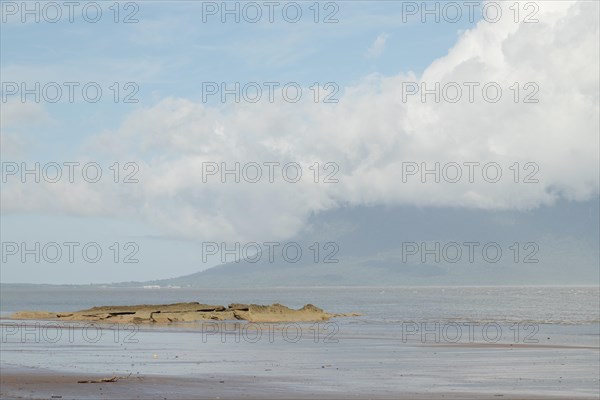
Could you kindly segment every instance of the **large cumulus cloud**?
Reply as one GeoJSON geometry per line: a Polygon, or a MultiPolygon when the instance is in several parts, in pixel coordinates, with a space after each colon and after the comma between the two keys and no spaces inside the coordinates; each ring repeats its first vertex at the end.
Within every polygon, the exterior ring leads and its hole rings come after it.
{"type": "MultiPolygon", "coordinates": [[[[120,215],[148,220],[171,234],[202,240],[234,240],[257,241],[286,239],[301,231],[309,215],[338,207],[381,204],[523,210],[551,204],[561,198],[580,202],[598,195],[599,99],[598,3],[592,2],[542,2],[536,24],[515,24],[508,17],[495,24],[484,22],[463,33],[448,54],[434,61],[420,77],[405,71],[393,76],[368,76],[355,86],[343,88],[337,104],[313,103],[308,95],[295,105],[279,101],[211,106],[183,98],[167,98],[131,113],[118,129],[100,133],[86,143],[81,160],[103,158],[138,161],[140,183],[133,186],[101,184],[6,185],[2,195],[4,211],[58,210],[69,213],[120,215]],[[299,162],[303,168],[304,178],[293,184],[276,176],[275,183],[223,183],[217,178],[202,180],[202,163],[208,162],[281,162],[299,162]],[[488,183],[478,175],[473,183],[464,178],[457,183],[444,182],[423,184],[417,176],[402,182],[403,162],[445,162],[497,162],[505,175],[498,183],[488,183]],[[466,87],[460,102],[422,102],[419,95],[404,99],[408,82],[419,82],[433,88],[435,84],[479,82],[474,102],[467,101],[466,87]],[[316,162],[338,164],[337,183],[315,183],[309,166],[316,162]],[[528,171],[522,169],[530,161],[538,165],[537,183],[515,183],[510,168],[517,161],[521,167],[521,180],[528,171]],[[528,81],[538,88],[537,103],[515,103],[510,86],[519,81],[521,98],[531,91],[523,88],[528,81]],[[504,91],[501,99],[495,103],[482,100],[481,85],[496,81],[504,91]]],[[[321,181],[327,171],[321,170],[321,181]]]]}

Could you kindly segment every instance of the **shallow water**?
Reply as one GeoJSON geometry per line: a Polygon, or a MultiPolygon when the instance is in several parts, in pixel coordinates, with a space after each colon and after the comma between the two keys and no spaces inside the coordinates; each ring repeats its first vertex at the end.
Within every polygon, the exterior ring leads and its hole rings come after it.
{"type": "Polygon", "coordinates": [[[272,303],[276,301],[295,308],[310,302],[331,312],[362,312],[364,317],[334,319],[330,323],[309,324],[263,324],[199,322],[174,326],[115,326],[2,320],[2,367],[23,366],[74,372],[102,373],[107,375],[156,374],[175,376],[213,376],[225,380],[229,376],[274,377],[298,391],[298,379],[302,380],[302,390],[361,394],[421,392],[441,393],[456,392],[584,396],[593,397],[599,393],[599,367],[598,288],[513,288],[286,288],[226,290],[87,288],[67,291],[48,288],[32,292],[24,289],[2,291],[2,314],[22,309],[75,310],[102,304],[129,304],[195,301],[225,305],[234,302],[272,303]]]}
{"type": "Polygon", "coordinates": [[[248,303],[269,304],[278,302],[291,307],[300,307],[308,302],[331,312],[361,312],[370,322],[427,321],[445,322],[451,320],[508,323],[594,324],[600,322],[600,289],[596,287],[404,287],[370,288],[292,288],[230,289],[162,289],[77,287],[68,289],[47,287],[33,289],[27,288],[15,289],[8,287],[0,291],[0,311],[3,315],[20,310],[72,311],[100,305],[122,305],[167,303],[191,301],[212,304],[248,303]]]}

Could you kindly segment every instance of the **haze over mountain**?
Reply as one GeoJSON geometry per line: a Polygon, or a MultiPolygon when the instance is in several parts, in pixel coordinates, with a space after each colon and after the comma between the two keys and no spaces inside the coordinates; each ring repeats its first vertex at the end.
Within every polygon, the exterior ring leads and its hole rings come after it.
{"type": "MultiPolygon", "coordinates": [[[[190,275],[169,279],[144,282],[143,285],[217,287],[253,286],[270,285],[277,286],[328,285],[431,285],[590,284],[599,280],[598,227],[591,222],[599,220],[599,208],[597,199],[582,203],[563,202],[556,206],[521,212],[502,212],[441,208],[398,208],[368,207],[338,210],[313,217],[307,229],[296,238],[282,243],[297,243],[304,253],[298,262],[285,261],[281,251],[274,251],[274,261],[270,262],[266,248],[257,262],[246,261],[230,262],[190,275]],[[334,253],[334,247],[322,250],[326,242],[335,242],[340,250],[331,258],[338,259],[338,263],[323,263],[325,255],[334,253]],[[440,262],[436,262],[434,253],[427,254],[423,249],[435,249],[435,241],[440,243],[440,262]],[[315,242],[320,243],[319,263],[314,262],[314,251],[309,248],[315,242]],[[469,248],[465,242],[473,242],[473,261],[469,261],[469,248]],[[520,252],[515,263],[515,242],[519,243],[520,252]],[[457,242],[462,251],[461,257],[455,252],[456,246],[450,242],[457,242]],[[502,249],[502,255],[496,263],[496,249],[502,249]],[[482,253],[485,244],[490,244],[487,256],[482,253]],[[447,244],[447,252],[442,251],[447,244]]],[[[291,250],[288,261],[296,257],[291,250]]]]}

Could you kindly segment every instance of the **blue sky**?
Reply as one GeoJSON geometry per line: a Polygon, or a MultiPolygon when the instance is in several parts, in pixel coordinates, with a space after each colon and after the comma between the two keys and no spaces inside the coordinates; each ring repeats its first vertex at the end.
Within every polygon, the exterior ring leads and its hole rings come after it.
{"type": "Polygon", "coordinates": [[[339,9],[325,8],[326,1],[321,3],[321,19],[333,11],[338,23],[314,23],[313,2],[302,2],[303,18],[296,24],[287,23],[277,12],[274,23],[269,23],[266,14],[261,23],[220,23],[220,15],[207,17],[207,23],[202,22],[202,2],[185,1],[171,2],[137,2],[139,9],[125,8],[126,2],[121,3],[120,19],[131,13],[138,23],[113,23],[114,13],[109,2],[102,3],[103,14],[98,23],[87,23],[76,10],[74,23],[67,21],[67,8],[62,8],[63,18],[55,24],[34,21],[31,15],[27,23],[20,23],[19,14],[6,16],[8,22],[2,25],[2,58],[0,62],[3,81],[30,82],[99,82],[105,93],[99,103],[89,104],[79,98],[74,104],[64,101],[43,105],[50,123],[44,124],[44,129],[25,134],[32,139],[32,156],[39,160],[74,156],[84,138],[96,134],[100,129],[116,129],[126,114],[140,105],[151,105],[166,97],[182,97],[195,100],[202,99],[202,82],[297,82],[308,87],[315,82],[335,82],[341,89],[371,74],[392,75],[401,72],[413,71],[418,75],[434,60],[444,55],[456,41],[460,32],[473,26],[466,17],[455,23],[445,22],[421,23],[418,16],[406,16],[408,22],[402,23],[402,3],[364,1],[337,2],[339,9]],[[114,83],[134,82],[140,87],[134,98],[141,102],[136,104],[113,103],[107,88],[114,83]],[[381,34],[387,37],[380,55],[367,56],[369,49],[381,34]],[[35,143],[39,137],[43,145],[39,149],[35,143]]]}
{"type": "Polygon", "coordinates": [[[581,146],[595,136],[597,108],[597,50],[592,50],[597,29],[592,2],[540,3],[539,24],[514,23],[507,4],[500,24],[483,22],[479,11],[473,22],[465,15],[456,23],[403,15],[408,2],[380,1],[319,2],[320,19],[333,10],[338,23],[313,22],[314,1],[302,1],[303,16],[298,24],[286,22],[277,11],[274,23],[221,22],[218,15],[202,20],[202,1],[151,1],[134,3],[139,9],[120,1],[120,19],[133,10],[137,23],[113,23],[112,2],[101,2],[104,16],[94,25],[77,16],[76,22],[21,22],[18,15],[7,15],[4,0],[0,66],[3,83],[96,82],[103,88],[103,99],[90,105],[76,93],[76,102],[20,102],[17,95],[3,103],[2,162],[97,161],[106,173],[113,162],[137,161],[140,166],[140,185],[58,186],[3,184],[2,240],[68,240],[77,237],[106,242],[138,240],[144,262],[124,270],[122,265],[94,265],[73,271],[71,265],[53,266],[6,264],[2,271],[2,281],[71,282],[81,283],[156,278],[187,274],[209,266],[198,263],[198,250],[201,240],[285,240],[304,232],[308,219],[344,206],[432,206],[521,212],[555,204],[558,200],[578,202],[598,198],[597,173],[589,172],[599,159],[592,146],[581,146]],[[386,175],[408,156],[417,160],[500,161],[504,166],[531,161],[539,163],[544,181],[536,187],[488,186],[399,190],[396,178],[386,175]],[[266,187],[261,191],[247,185],[198,187],[198,162],[223,160],[334,161],[341,165],[341,185],[326,187],[266,187]],[[522,82],[537,80],[546,96],[540,105],[509,104],[413,105],[396,104],[401,80],[458,80],[522,82]],[[274,82],[296,82],[304,88],[333,81],[339,88],[340,104],[222,104],[214,99],[202,103],[202,82],[274,82]],[[136,103],[114,102],[109,87],[119,81],[122,96],[126,82],[137,84],[136,103]],[[564,164],[574,158],[580,160],[565,169],[553,164],[556,159],[564,164]],[[578,132],[578,137],[567,139],[568,131],[578,132]]]}

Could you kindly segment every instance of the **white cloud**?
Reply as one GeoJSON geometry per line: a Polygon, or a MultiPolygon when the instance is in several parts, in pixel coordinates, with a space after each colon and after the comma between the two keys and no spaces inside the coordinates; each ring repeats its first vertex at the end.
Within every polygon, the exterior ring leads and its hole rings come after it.
{"type": "Polygon", "coordinates": [[[449,54],[435,61],[419,79],[411,74],[366,77],[358,86],[346,88],[338,104],[315,104],[307,96],[298,104],[235,104],[219,109],[180,98],[166,98],[155,105],[132,112],[117,131],[103,133],[88,143],[90,156],[102,151],[106,159],[139,160],[141,184],[62,187],[46,185],[7,185],[3,193],[4,210],[45,210],[57,208],[66,212],[133,215],[161,226],[166,232],[200,240],[230,240],[259,241],[285,239],[301,230],[310,214],[338,207],[377,204],[464,207],[487,209],[527,209],[553,203],[560,198],[582,201],[598,195],[599,100],[598,95],[598,2],[540,3],[539,24],[515,24],[509,19],[497,24],[482,23],[463,34],[449,54]],[[202,162],[302,162],[305,179],[294,184],[278,179],[276,184],[260,183],[223,184],[215,179],[202,183],[202,162]],[[479,174],[474,184],[462,179],[460,183],[423,184],[417,179],[402,183],[402,162],[498,162],[505,175],[499,183],[486,183],[479,174]],[[481,85],[475,103],[420,102],[418,95],[403,103],[403,82],[418,80],[433,88],[435,82],[497,82],[503,89],[502,99],[494,104],[481,100],[481,85]],[[314,161],[338,163],[338,184],[314,184],[308,168],[314,161]],[[531,170],[523,171],[524,162],[537,163],[539,184],[514,184],[509,167],[515,162],[521,163],[520,179],[531,170]],[[524,84],[531,81],[539,87],[538,104],[515,103],[510,86],[519,81],[522,96],[530,92],[523,89],[524,84]]]}
{"type": "Polygon", "coordinates": [[[3,102],[2,109],[0,127],[3,133],[7,131],[18,130],[21,128],[35,126],[40,126],[51,122],[51,118],[48,113],[42,105],[38,103],[26,103],[16,100],[12,101],[3,102]]]}
{"type": "Polygon", "coordinates": [[[15,158],[21,158],[25,156],[31,143],[29,143],[24,134],[28,129],[35,129],[55,123],[44,107],[38,103],[23,103],[19,101],[8,101],[3,103],[0,115],[0,150],[3,160],[15,158]]]}
{"type": "Polygon", "coordinates": [[[385,49],[386,44],[389,34],[383,33],[377,37],[371,46],[367,51],[365,55],[368,58],[375,58],[381,56],[381,55],[385,49]]]}

